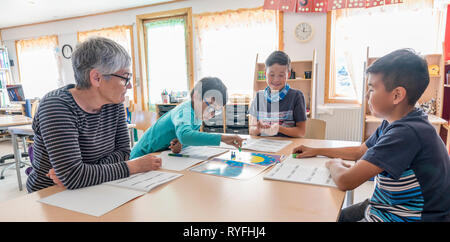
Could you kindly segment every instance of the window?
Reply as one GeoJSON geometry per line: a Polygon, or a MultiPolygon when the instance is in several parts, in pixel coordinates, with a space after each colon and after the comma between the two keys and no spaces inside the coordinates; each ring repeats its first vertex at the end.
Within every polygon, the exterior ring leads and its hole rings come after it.
{"type": "Polygon", "coordinates": [[[127,90],[127,95],[130,99],[130,101],[135,101],[137,99],[136,95],[136,89],[134,57],[133,33],[132,26],[117,26],[115,27],[107,28],[95,30],[80,32],[77,33],[78,42],[82,42],[86,40],[90,37],[97,36],[108,38],[116,42],[125,48],[129,54],[131,58],[132,64],[132,69],[131,69],[133,76],[132,89],[127,90]]]}
{"type": "Polygon", "coordinates": [[[327,34],[327,58],[325,92],[325,103],[360,103],[363,95],[364,62],[367,60],[368,46],[370,50],[369,57],[380,57],[394,50],[402,48],[411,48],[422,54],[441,53],[445,23],[445,14],[433,5],[433,1],[410,1],[400,4],[364,9],[350,9],[333,11],[328,13],[327,26],[330,30],[327,34]]]}
{"type": "Polygon", "coordinates": [[[137,16],[138,28],[140,32],[140,46],[142,78],[142,101],[143,109],[154,109],[154,104],[162,103],[161,94],[165,89],[167,92],[178,91],[188,93],[193,84],[192,57],[192,52],[191,47],[192,39],[191,8],[173,10],[159,13],[137,16]]]}
{"type": "Polygon", "coordinates": [[[25,98],[30,99],[38,97],[41,98],[47,93],[63,85],[60,73],[59,62],[59,58],[57,57],[58,39],[56,35],[54,36],[46,36],[34,39],[20,40],[16,41],[16,48],[19,67],[19,75],[21,83],[23,87],[25,98]]]}
{"type": "Polygon", "coordinates": [[[200,14],[194,16],[194,23],[196,36],[195,43],[198,50],[196,54],[198,61],[197,71],[198,79],[208,76],[215,76],[219,78],[224,82],[228,89],[229,94],[246,94],[252,96],[255,61],[258,53],[258,60],[264,60],[274,51],[279,49],[279,44],[283,44],[279,37],[279,12],[272,10],[263,10],[261,7],[256,9],[247,9],[231,10],[223,12],[200,14]]]}
{"type": "Polygon", "coordinates": [[[149,89],[149,97],[151,105],[161,101],[161,94],[164,89],[171,91],[189,91],[189,83],[187,71],[186,39],[185,34],[185,28],[186,22],[184,17],[174,17],[170,19],[146,21],[144,24],[146,35],[146,40],[148,67],[149,89]]]}

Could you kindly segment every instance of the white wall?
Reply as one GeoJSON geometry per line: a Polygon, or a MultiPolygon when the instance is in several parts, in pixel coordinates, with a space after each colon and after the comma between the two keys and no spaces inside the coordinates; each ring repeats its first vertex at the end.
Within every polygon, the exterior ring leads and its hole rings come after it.
{"type": "MultiPolygon", "coordinates": [[[[2,38],[10,53],[10,58],[13,59],[16,65],[13,71],[16,79],[18,78],[17,67],[17,60],[15,50],[15,40],[23,39],[47,35],[58,35],[60,48],[65,44],[69,44],[75,47],[77,40],[77,31],[83,31],[103,28],[121,25],[134,25],[134,35],[135,57],[137,83],[140,77],[138,53],[137,32],[135,24],[137,15],[188,7],[192,7],[193,14],[208,12],[223,11],[228,9],[251,8],[262,6],[264,2],[263,0],[190,0],[151,7],[137,9],[126,11],[55,22],[2,30],[1,33],[2,38]]],[[[285,50],[293,61],[302,60],[308,60],[312,59],[313,50],[316,50],[319,64],[318,73],[318,84],[317,101],[319,105],[323,103],[323,95],[326,51],[325,53],[326,41],[326,14],[318,13],[310,14],[290,13],[286,13],[284,19],[284,32],[285,50]],[[314,36],[312,40],[306,43],[299,43],[293,36],[294,28],[298,23],[304,21],[311,23],[314,29],[314,36]]],[[[62,58],[63,76],[64,83],[74,83],[73,74],[70,60],[62,58]]],[[[138,87],[138,100],[140,100],[140,91],[138,87]]]]}

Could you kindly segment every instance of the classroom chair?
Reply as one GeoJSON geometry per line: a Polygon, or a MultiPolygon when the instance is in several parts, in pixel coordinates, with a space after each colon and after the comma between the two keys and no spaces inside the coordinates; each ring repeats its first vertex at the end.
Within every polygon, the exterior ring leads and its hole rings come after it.
{"type": "MultiPolygon", "coordinates": [[[[140,130],[144,132],[149,128],[155,123],[157,119],[157,115],[156,112],[146,111],[133,111],[135,112],[131,112],[131,123],[137,125],[135,126],[135,130],[140,130]]],[[[133,141],[138,141],[138,135],[135,131],[134,135],[135,140],[133,141]]]]}
{"type": "Polygon", "coordinates": [[[156,118],[157,116],[155,112],[147,111],[134,111],[136,112],[132,112],[131,119],[131,123],[136,125],[135,129],[145,131],[152,125],[156,122],[156,118]]]}
{"type": "Polygon", "coordinates": [[[326,136],[326,121],[318,119],[307,119],[306,124],[306,130],[305,137],[303,138],[312,139],[320,139],[324,140],[326,136]]]}

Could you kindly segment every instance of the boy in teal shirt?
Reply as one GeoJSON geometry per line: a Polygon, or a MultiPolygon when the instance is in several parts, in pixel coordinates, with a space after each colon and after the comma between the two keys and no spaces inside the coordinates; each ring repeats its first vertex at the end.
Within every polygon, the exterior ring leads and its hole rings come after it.
{"type": "Polygon", "coordinates": [[[132,159],[151,153],[171,148],[173,152],[179,153],[182,145],[201,146],[219,146],[221,141],[227,144],[237,147],[241,147],[243,139],[236,135],[225,135],[200,132],[199,130],[203,120],[208,120],[221,112],[223,107],[227,101],[227,89],[220,79],[213,77],[206,77],[199,81],[191,92],[191,99],[182,103],[159,118],[155,124],[146,131],[139,141],[133,148],[130,155],[130,159],[132,159]]]}

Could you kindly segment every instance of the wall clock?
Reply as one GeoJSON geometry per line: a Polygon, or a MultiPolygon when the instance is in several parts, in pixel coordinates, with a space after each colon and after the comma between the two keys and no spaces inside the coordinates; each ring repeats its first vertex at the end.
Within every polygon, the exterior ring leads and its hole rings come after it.
{"type": "Polygon", "coordinates": [[[312,25],[306,22],[301,22],[295,27],[294,34],[297,40],[301,42],[306,42],[310,40],[313,36],[314,32],[312,25]]]}
{"type": "Polygon", "coordinates": [[[64,44],[66,45],[63,45],[62,50],[62,54],[64,58],[69,59],[70,59],[73,51],[72,47],[68,44],[64,44]]]}

